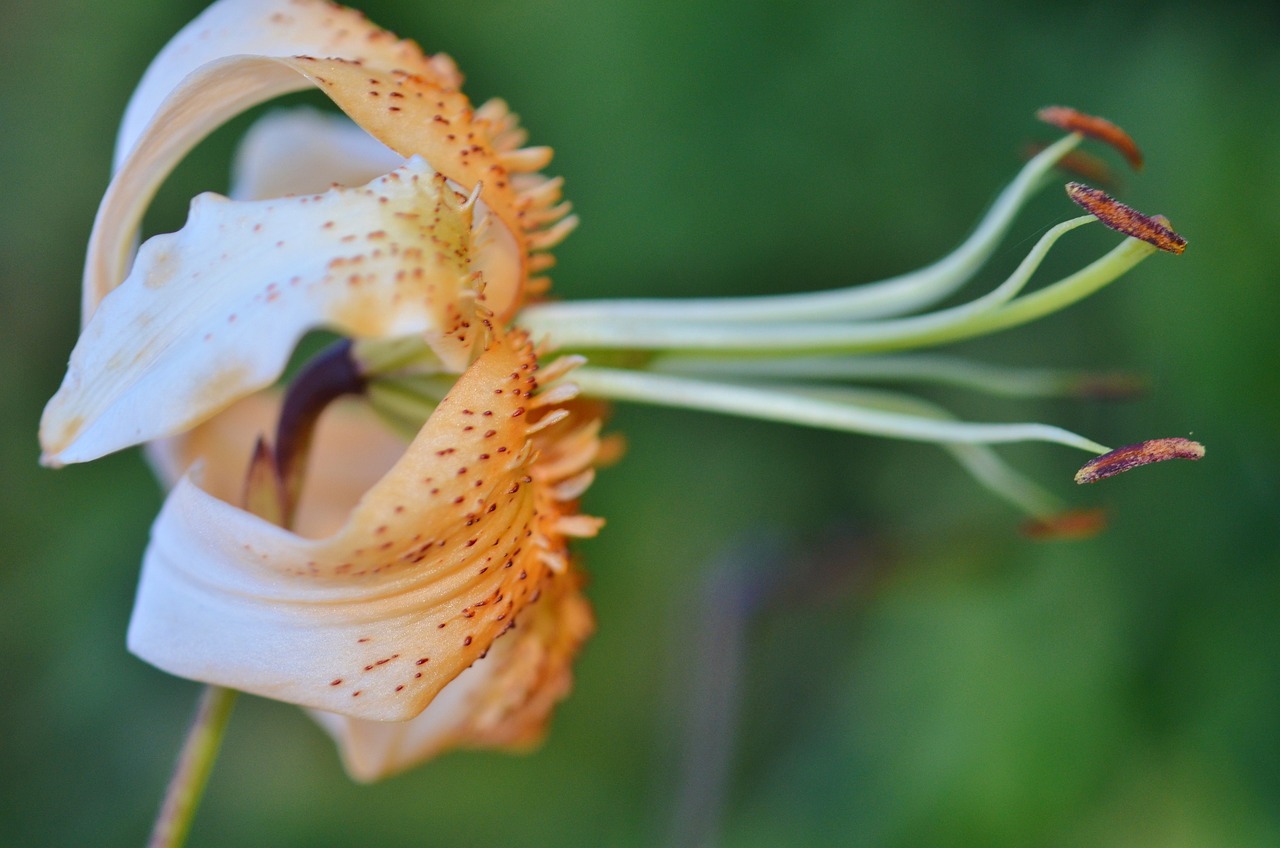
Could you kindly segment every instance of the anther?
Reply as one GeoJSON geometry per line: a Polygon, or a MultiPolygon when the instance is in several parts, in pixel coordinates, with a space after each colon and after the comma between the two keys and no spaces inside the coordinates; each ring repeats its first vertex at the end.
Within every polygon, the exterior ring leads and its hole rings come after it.
{"type": "Polygon", "coordinates": [[[1121,153],[1135,170],[1140,170],[1143,165],[1143,156],[1133,139],[1122,129],[1108,120],[1081,112],[1070,107],[1058,106],[1050,106],[1037,111],[1037,119],[1068,132],[1077,132],[1108,144],[1121,153]]]}
{"type": "Polygon", "coordinates": [[[1184,238],[1172,230],[1163,216],[1149,216],[1121,203],[1103,192],[1080,183],[1067,183],[1066,190],[1071,200],[1094,216],[1106,226],[1128,236],[1147,242],[1164,251],[1179,254],[1185,250],[1187,243],[1184,238]]]}
{"type": "Polygon", "coordinates": [[[1093,483],[1141,466],[1174,459],[1198,460],[1204,457],[1205,449],[1200,443],[1184,438],[1175,437],[1150,440],[1135,444],[1121,447],[1095,458],[1082,467],[1075,475],[1075,482],[1079,484],[1093,483]]]}

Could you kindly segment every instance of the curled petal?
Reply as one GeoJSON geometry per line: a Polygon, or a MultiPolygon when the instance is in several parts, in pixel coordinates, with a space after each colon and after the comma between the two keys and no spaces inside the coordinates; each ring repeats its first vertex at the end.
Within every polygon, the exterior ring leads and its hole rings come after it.
{"type": "Polygon", "coordinates": [[[399,722],[417,716],[447,684],[483,655],[541,597],[571,591],[562,584],[576,579],[555,567],[567,558],[565,539],[556,526],[571,507],[554,499],[537,467],[541,444],[566,422],[529,437],[531,395],[537,388],[533,351],[520,333],[497,340],[464,374],[393,469],[366,493],[337,534],[308,540],[267,523],[208,494],[189,475],[175,487],[153,529],[129,634],[130,649],[145,660],[174,674],[357,718],[399,722]]]}
{"type": "Polygon", "coordinates": [[[455,87],[462,81],[448,57],[426,57],[413,41],[402,41],[364,19],[359,13],[321,0],[220,0],[181,30],[152,62],[131,99],[117,141],[113,180],[101,203],[94,224],[85,271],[83,305],[86,322],[102,298],[124,278],[139,222],[154,193],[179,161],[204,137],[234,115],[276,96],[310,87],[314,83],[280,58],[301,55],[341,58],[376,68],[397,69],[431,79],[443,87],[455,87]]]}
{"type": "Polygon", "coordinates": [[[46,409],[41,431],[48,464],[89,460],[121,448],[188,429],[243,396],[271,384],[280,375],[297,340],[310,328],[325,326],[357,338],[383,338],[421,332],[450,367],[460,370],[468,363],[482,320],[475,308],[483,277],[508,265],[512,248],[495,229],[477,240],[471,229],[484,210],[464,201],[420,160],[411,160],[405,167],[359,189],[335,189],[318,196],[237,203],[213,194],[195,199],[187,225],[177,233],[155,237],[145,244],[127,281],[103,303],[78,341],[64,383],[46,409]]]}
{"type": "Polygon", "coordinates": [[[406,722],[377,722],[313,710],[312,715],[335,738],[348,773],[357,780],[370,781],[392,775],[450,748],[482,748],[525,749],[541,740],[554,705],[569,693],[572,683],[571,664],[581,645],[595,628],[590,607],[578,589],[579,577],[573,572],[554,582],[546,593],[520,615],[514,631],[496,643],[491,651],[452,681],[420,715],[406,722]]]}
{"type": "Polygon", "coordinates": [[[500,146],[511,134],[506,116],[486,119],[473,109],[466,96],[427,77],[371,68],[357,62],[300,57],[286,61],[310,79],[359,125],[385,145],[405,157],[420,155],[444,176],[465,187],[482,186],[481,196],[515,239],[522,264],[519,275],[491,280],[486,293],[488,304],[501,321],[510,317],[520,302],[534,252],[553,248],[578,222],[566,205],[547,200],[557,196],[558,184],[536,173],[551,160],[551,148],[539,147],[508,150],[500,146]]]}
{"type": "Polygon", "coordinates": [[[124,279],[131,249],[143,211],[174,165],[212,130],[243,110],[282,94],[316,85],[366,131],[404,158],[420,154],[437,170],[469,191],[482,187],[483,197],[519,247],[516,273],[490,279],[490,307],[504,321],[518,306],[530,268],[530,251],[549,248],[575,221],[561,205],[551,214],[540,190],[548,180],[535,172],[551,156],[548,148],[513,149],[521,134],[502,104],[477,111],[457,89],[462,79],[447,56],[426,57],[412,42],[399,41],[354,12],[319,0],[220,0],[178,34],[150,67],[130,104],[118,143],[117,172],[99,208],[91,237],[84,281],[84,311],[86,322],[103,297],[124,279]]]}

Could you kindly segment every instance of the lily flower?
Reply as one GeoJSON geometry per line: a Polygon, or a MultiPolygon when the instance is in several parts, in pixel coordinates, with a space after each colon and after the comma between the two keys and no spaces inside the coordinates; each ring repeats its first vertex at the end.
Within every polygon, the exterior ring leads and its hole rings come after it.
{"type": "MultiPolygon", "coordinates": [[[[594,535],[603,522],[578,512],[578,502],[609,447],[600,439],[601,408],[577,396],[677,406],[939,444],[986,486],[1044,524],[1063,509],[1057,499],[1014,472],[992,451],[995,444],[1038,439],[1106,455],[1106,446],[1050,425],[961,422],[925,399],[849,382],[950,383],[1014,395],[1079,393],[1079,375],[1006,369],[903,353],[989,333],[1037,319],[1091,294],[1167,244],[1173,230],[1090,189],[1071,194],[1091,212],[1046,231],[1008,280],[965,304],[940,308],[977,273],[1046,176],[1099,125],[1055,112],[1068,135],[1031,158],[962,246],[932,266],[888,280],[815,294],[725,300],[544,302],[551,249],[576,225],[557,180],[542,175],[552,151],[525,145],[525,133],[501,100],[472,107],[450,58],[426,54],[345,8],[314,0],[219,0],[171,40],[147,70],[123,118],[112,178],[95,220],[83,283],[84,330],[40,427],[45,462],[56,467],[144,443],[170,491],[153,528],[128,637],[132,652],[172,674],[303,705],[335,736],[349,772],[363,780],[391,774],[449,747],[522,747],[539,739],[553,706],[570,688],[572,659],[594,627],[568,539],[594,535]],[[313,87],[327,95],[346,118],[294,111],[262,118],[242,145],[232,196],[200,195],[181,231],[149,238],[134,254],[141,216],[167,175],[202,138],[234,115],[284,93],[313,87]],[[1024,292],[1047,252],[1067,233],[1098,219],[1129,236],[1109,253],[1061,280],[1024,292]],[[319,328],[347,340],[277,388],[300,339],[319,328]]],[[[1130,448],[1111,469],[1191,456],[1199,446],[1158,440],[1130,448]]]]}

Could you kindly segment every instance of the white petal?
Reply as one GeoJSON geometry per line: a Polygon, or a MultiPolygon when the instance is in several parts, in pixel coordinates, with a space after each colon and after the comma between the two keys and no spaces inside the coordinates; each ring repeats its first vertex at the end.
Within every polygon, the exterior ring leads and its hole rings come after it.
{"type": "Polygon", "coordinates": [[[589,606],[572,582],[560,584],[564,591],[550,592],[521,614],[515,631],[495,643],[491,651],[449,683],[418,717],[402,722],[379,722],[315,710],[310,713],[334,738],[348,773],[357,780],[370,781],[393,775],[452,748],[524,750],[541,741],[554,706],[568,694],[572,685],[571,664],[583,642],[595,628],[589,606]]]}
{"type": "Polygon", "coordinates": [[[318,196],[238,203],[212,194],[194,200],[190,217],[181,232],[151,238],[143,247],[128,279],[103,302],[76,345],[64,383],[45,411],[40,433],[49,464],[85,461],[128,446],[186,430],[242,397],[272,383],[281,373],[297,340],[310,329],[322,326],[362,339],[423,333],[445,361],[460,370],[469,359],[475,328],[471,323],[477,270],[470,262],[472,209],[461,207],[456,194],[418,158],[405,167],[359,189],[336,189],[318,196]]]}
{"type": "Polygon", "coordinates": [[[402,165],[405,160],[344,116],[329,114],[308,108],[270,112],[253,124],[239,146],[233,168],[234,180],[229,196],[240,201],[322,192],[335,185],[348,186],[361,185],[402,165]]]}
{"type": "Polygon", "coordinates": [[[225,120],[267,99],[315,84],[288,61],[273,61],[272,57],[306,56],[341,59],[380,69],[403,69],[452,87],[461,82],[449,59],[427,59],[413,42],[402,41],[368,22],[357,12],[317,0],[219,0],[177,34],[152,63],[132,97],[116,143],[115,176],[101,204],[95,221],[85,273],[84,314],[86,322],[102,297],[123,279],[141,215],[161,183],[191,148],[225,120]]]}
{"type": "Polygon", "coordinates": [[[528,388],[534,384],[534,355],[526,338],[511,335],[492,346],[460,379],[394,468],[364,496],[341,531],[326,539],[306,540],[212,497],[187,476],[172,490],[152,531],[129,633],[130,650],[170,673],[367,720],[403,720],[417,716],[445,685],[483,655],[529,605],[576,590],[575,576],[554,574],[543,559],[564,552],[565,539],[555,536],[556,507],[531,474],[537,453],[529,438],[528,388]]]}

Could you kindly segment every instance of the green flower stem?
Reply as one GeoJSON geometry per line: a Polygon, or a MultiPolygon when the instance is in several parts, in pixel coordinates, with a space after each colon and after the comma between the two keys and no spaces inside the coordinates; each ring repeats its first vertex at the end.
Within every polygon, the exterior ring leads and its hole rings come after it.
{"type": "Polygon", "coordinates": [[[886,410],[837,399],[830,399],[777,387],[720,383],[649,373],[584,366],[573,373],[572,379],[587,396],[722,413],[875,436],[936,443],[991,444],[1036,441],[1060,444],[1096,454],[1107,453],[1107,447],[1061,428],[1037,423],[1003,424],[958,422],[886,410]]]}
{"type": "Polygon", "coordinates": [[[993,252],[1026,200],[1041,188],[1049,171],[1082,140],[1075,132],[1053,144],[1028,161],[1014,180],[1003,190],[973,233],[954,251],[930,266],[892,278],[830,291],[790,295],[761,296],[746,298],[703,298],[672,300],[636,299],[547,304],[530,307],[525,314],[541,318],[544,313],[562,323],[582,325],[625,318],[658,322],[688,321],[759,322],[827,320],[866,320],[907,314],[939,302],[967,282],[993,252]]]}
{"type": "Polygon", "coordinates": [[[176,848],[184,844],[216,758],[237,694],[235,690],[210,685],[205,687],[193,721],[166,792],[165,798],[148,843],[148,848],[176,848]]]}
{"type": "MultiPolygon", "coordinates": [[[[1106,254],[1075,273],[1030,294],[1008,301],[1009,289],[1022,270],[994,292],[967,304],[928,314],[893,320],[839,323],[828,322],[760,324],[708,323],[663,323],[622,318],[596,324],[579,324],[545,308],[525,310],[518,321],[536,337],[549,336],[561,350],[584,351],[616,349],[661,350],[666,352],[732,354],[744,357],[884,352],[938,345],[986,334],[1033,321],[1091,295],[1157,251],[1155,246],[1129,238],[1106,254]]],[[[1070,220],[1044,236],[1042,243],[1062,227],[1076,223],[1070,220]]]]}

